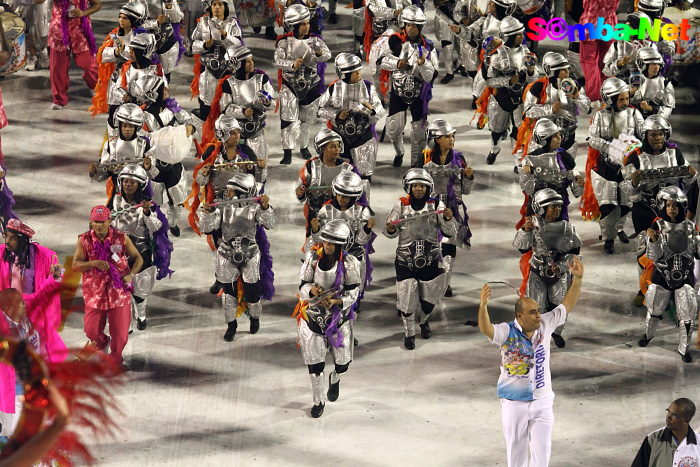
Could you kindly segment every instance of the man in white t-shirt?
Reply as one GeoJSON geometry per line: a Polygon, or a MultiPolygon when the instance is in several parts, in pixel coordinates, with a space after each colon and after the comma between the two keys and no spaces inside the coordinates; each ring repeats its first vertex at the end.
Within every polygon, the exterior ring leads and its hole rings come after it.
{"type": "Polygon", "coordinates": [[[549,364],[551,335],[558,326],[563,325],[578,300],[584,269],[577,256],[569,266],[573,276],[572,283],[561,304],[551,311],[541,315],[537,302],[530,298],[520,298],[515,305],[515,321],[492,325],[487,310],[487,304],[492,290],[487,283],[482,287],[478,321],[480,331],[501,348],[501,372],[497,386],[502,405],[502,420],[509,467],[526,467],[528,463],[528,442],[530,453],[530,467],[548,466],[551,450],[551,435],[554,423],[553,406],[554,394],[552,390],[549,364]]]}

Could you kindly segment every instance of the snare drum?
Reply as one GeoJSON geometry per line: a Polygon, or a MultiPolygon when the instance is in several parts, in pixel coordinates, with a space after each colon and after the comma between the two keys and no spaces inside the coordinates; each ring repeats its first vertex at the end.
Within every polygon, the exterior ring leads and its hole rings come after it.
{"type": "Polygon", "coordinates": [[[10,57],[6,63],[0,66],[0,75],[6,75],[17,71],[25,65],[26,61],[25,24],[21,17],[10,12],[1,12],[0,19],[7,39],[10,46],[10,57]]]}

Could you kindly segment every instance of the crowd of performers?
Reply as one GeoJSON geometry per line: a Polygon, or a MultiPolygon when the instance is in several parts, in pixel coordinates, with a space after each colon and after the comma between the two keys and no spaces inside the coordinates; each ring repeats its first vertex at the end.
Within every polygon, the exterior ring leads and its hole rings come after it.
{"type": "MultiPolygon", "coordinates": [[[[405,192],[381,225],[384,237],[398,239],[395,258],[397,305],[406,350],[415,350],[416,321],[423,339],[431,338],[430,315],[440,300],[453,294],[450,284],[458,251],[472,247],[466,196],[474,189],[475,173],[459,147],[465,139],[449,121],[429,117],[432,88],[443,67],[442,86],[459,76],[470,78],[476,132],[488,127],[492,146],[484,162],[495,165],[503,139],[512,139],[513,166],[524,196],[512,246],[521,253],[522,295],[533,299],[544,313],[560,305],[574,278],[568,264],[581,253],[582,241],[569,219],[570,197],[580,198],[584,218],[599,221],[604,252],[615,254],[615,239],[627,244],[634,237],[640,285],[634,304],[647,307],[646,329],[638,344],[646,347],[654,337],[662,315],[668,310],[679,329],[678,352],[685,363],[692,360],[689,350],[697,309],[694,290],[700,235],[693,220],[699,204],[697,174],[673,142],[669,118],[675,106],[673,85],[667,77],[675,44],[645,40],[617,41],[604,57],[606,78],[598,91],[603,102],[589,99],[576,53],[536,53],[539,44],[524,40],[528,18],[545,15],[544,1],[491,0],[485,13],[471,0],[435,2],[436,44],[424,35],[426,5],[382,0],[353,1],[353,50],[333,53],[323,40],[323,11],[313,1],[231,3],[225,0],[205,0],[202,16],[193,21],[192,8],[183,13],[175,2],[131,1],[120,7],[116,25],[96,52],[97,80],[91,113],[106,114],[105,137],[99,159],[88,167],[89,178],[105,185],[107,201],[92,208],[89,231],[80,235],[67,276],[82,273],[86,337],[119,365],[130,333],[148,328],[148,299],[157,283],[171,276],[170,259],[184,219],[197,234],[205,236],[213,253],[214,275],[210,293],[220,295],[227,341],[234,341],[240,315],[248,315],[250,334],[260,331],[263,303],[275,296],[274,277],[267,233],[277,225],[273,203],[266,193],[269,158],[281,154],[280,164],[291,164],[296,150],[303,161],[294,193],[304,212],[306,228],[297,307],[298,343],[311,379],[314,417],[322,416],[326,400],[337,401],[341,376],[348,371],[358,341],[353,328],[372,277],[376,216],[368,201],[380,142],[375,127],[381,120],[394,152],[393,166],[403,166],[405,132],[410,140],[410,167],[400,179],[405,192]],[[188,112],[168,93],[168,85],[186,48],[195,56],[191,91],[198,107],[188,112]],[[276,38],[273,62],[277,77],[257,68],[241,27],[276,38]],[[578,122],[580,118],[591,119],[585,169],[576,168],[578,122]],[[267,115],[279,112],[281,143],[267,141],[267,115]],[[194,145],[198,162],[190,175],[182,164],[194,145]],[[334,63],[337,80],[325,85],[326,63],[334,63]],[[325,391],[325,360],[330,350],[334,365],[325,391]],[[630,212],[634,232],[628,236],[624,228],[630,212]],[[275,36],[276,17],[284,28],[283,35],[275,36]],[[365,61],[372,76],[362,76],[365,61]],[[179,25],[187,24],[185,42],[179,25]]],[[[6,231],[0,274],[3,288],[20,292],[26,301],[26,314],[7,314],[0,321],[6,335],[23,339],[49,362],[66,348],[57,332],[62,322],[57,290],[70,287],[54,252],[32,241],[34,231],[12,212],[13,200],[2,173],[3,218],[6,231]]],[[[10,370],[3,380],[2,435],[13,433],[21,387],[10,370]]],[[[639,10],[626,18],[633,27],[643,18],[662,18],[664,4],[659,0],[638,0],[639,10]]],[[[551,335],[557,347],[565,347],[562,325],[551,335]]],[[[331,2],[328,22],[337,22],[336,2],[331,2]]],[[[34,62],[45,60],[40,40],[34,62]]]]}

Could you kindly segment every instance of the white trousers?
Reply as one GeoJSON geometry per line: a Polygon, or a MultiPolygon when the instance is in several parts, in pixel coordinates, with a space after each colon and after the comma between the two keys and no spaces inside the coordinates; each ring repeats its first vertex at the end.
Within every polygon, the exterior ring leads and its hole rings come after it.
{"type": "Polygon", "coordinates": [[[0,412],[0,423],[2,424],[2,428],[0,431],[0,436],[4,436],[11,437],[15,430],[19,422],[20,416],[23,409],[23,395],[15,395],[15,413],[8,413],[0,412]]]}
{"type": "Polygon", "coordinates": [[[502,407],[502,422],[507,451],[508,467],[528,467],[528,444],[530,453],[530,467],[544,467],[548,466],[551,453],[551,436],[554,423],[553,405],[554,395],[542,399],[526,402],[501,399],[502,407]]]}

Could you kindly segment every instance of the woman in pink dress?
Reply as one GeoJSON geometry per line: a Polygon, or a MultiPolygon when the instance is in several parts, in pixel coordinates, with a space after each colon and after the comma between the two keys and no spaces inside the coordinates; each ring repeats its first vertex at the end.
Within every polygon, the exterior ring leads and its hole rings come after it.
{"type": "MultiPolygon", "coordinates": [[[[585,84],[586,92],[592,102],[601,100],[600,92],[604,78],[602,73],[604,56],[612,44],[612,41],[592,40],[581,40],[580,45],[580,61],[585,78],[585,84]]],[[[595,26],[599,17],[603,18],[605,23],[614,27],[617,23],[617,10],[621,0],[583,0],[583,13],[580,18],[579,24],[591,23],[595,26]]]]}

